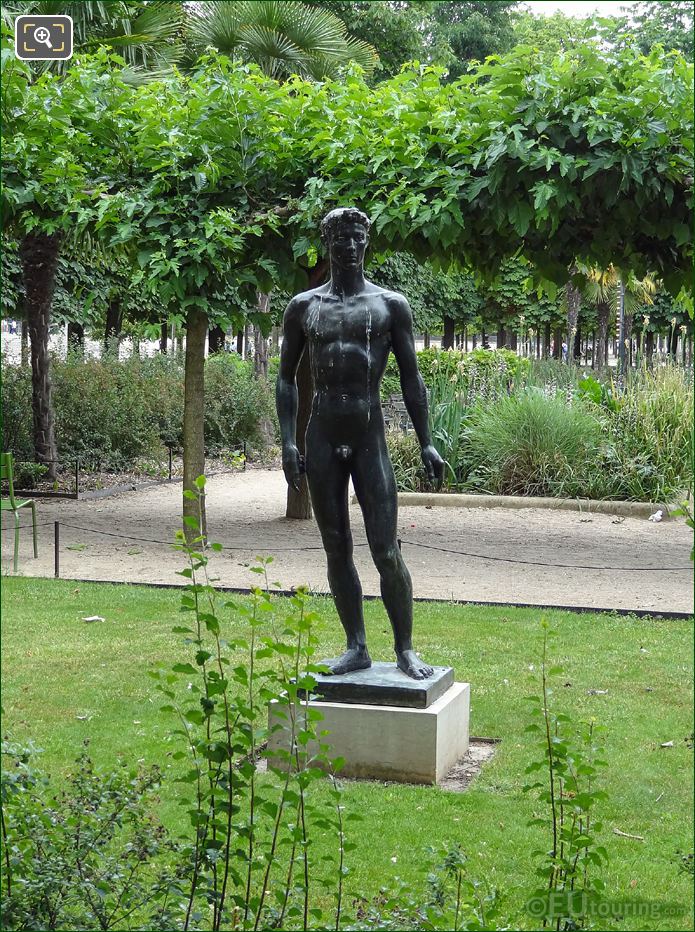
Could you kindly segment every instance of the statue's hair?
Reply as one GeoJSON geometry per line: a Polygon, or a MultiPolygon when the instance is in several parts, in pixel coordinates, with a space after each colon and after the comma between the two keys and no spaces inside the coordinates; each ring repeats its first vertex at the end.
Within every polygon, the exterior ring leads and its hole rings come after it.
{"type": "Polygon", "coordinates": [[[323,219],[320,226],[321,237],[324,244],[328,244],[333,237],[338,227],[345,223],[357,223],[363,226],[368,235],[371,226],[371,222],[365,213],[354,207],[341,207],[330,211],[323,219]]]}

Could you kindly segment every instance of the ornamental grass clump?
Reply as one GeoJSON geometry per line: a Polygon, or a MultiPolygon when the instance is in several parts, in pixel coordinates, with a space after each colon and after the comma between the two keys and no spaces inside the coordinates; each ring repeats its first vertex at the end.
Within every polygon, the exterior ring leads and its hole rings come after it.
{"type": "Polygon", "coordinates": [[[621,497],[658,502],[667,501],[692,487],[693,459],[693,386],[685,371],[672,364],[651,370],[641,370],[628,379],[615,416],[610,426],[611,441],[623,465],[616,478],[621,476],[625,495],[621,497]]]}
{"type": "Polygon", "coordinates": [[[465,470],[464,486],[493,494],[538,496],[558,494],[558,484],[571,470],[585,472],[598,455],[601,441],[600,422],[578,405],[568,406],[563,397],[548,397],[540,389],[528,388],[517,394],[501,398],[489,405],[476,407],[469,417],[463,440],[464,458],[462,465],[465,470]]]}

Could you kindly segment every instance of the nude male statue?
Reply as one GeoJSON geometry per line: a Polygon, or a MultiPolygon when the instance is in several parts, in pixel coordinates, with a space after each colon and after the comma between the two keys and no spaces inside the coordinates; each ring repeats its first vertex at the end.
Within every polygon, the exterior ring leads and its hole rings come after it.
{"type": "Polygon", "coordinates": [[[311,499],[327,558],[329,584],[347,639],[347,651],[331,665],[331,673],[338,674],[371,667],[364,626],[361,584],[352,558],[353,548],[348,509],[348,484],[350,476],[364,517],[370,551],[380,576],[382,598],[393,629],[397,666],[412,679],[431,677],[433,669],[416,655],[412,643],[412,583],[397,543],[397,494],[393,470],[387,451],[379,388],[391,349],[399,365],[403,397],[421,446],[423,463],[429,480],[442,482],[444,462],[430,441],[426,389],[417,367],[410,308],[404,296],[379,287],[364,278],[364,258],[370,224],[368,217],[356,208],[341,208],[328,213],[321,223],[322,238],[329,251],[331,274],[329,283],[293,297],[286,310],[276,400],[282,438],[283,468],[288,483],[298,489],[302,472],[306,471],[311,499]],[[304,346],[308,347],[314,390],[312,409],[306,436],[306,465],[296,446],[297,391],[295,377],[304,346]]]}

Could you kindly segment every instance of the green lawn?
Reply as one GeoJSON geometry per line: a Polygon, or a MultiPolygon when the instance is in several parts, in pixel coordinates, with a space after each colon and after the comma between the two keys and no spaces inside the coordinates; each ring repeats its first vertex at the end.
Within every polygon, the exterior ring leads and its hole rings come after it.
{"type": "MultiPolygon", "coordinates": [[[[431,663],[453,665],[457,679],[471,682],[471,734],[501,738],[497,754],[465,794],[449,793],[436,788],[347,782],[344,805],[365,817],[355,830],[360,847],[350,854],[349,890],[373,896],[384,881],[395,876],[419,886],[423,851],[430,844],[458,841],[469,856],[470,873],[499,887],[512,928],[534,928],[522,907],[533,885],[530,851],[547,845],[543,831],[525,824],[539,804],[522,792],[525,766],[538,754],[531,737],[523,732],[529,720],[523,697],[538,692],[541,614],[538,610],[473,607],[431,603],[415,605],[416,644],[431,663]]],[[[693,929],[691,879],[677,872],[677,851],[692,852],[692,628],[691,623],[550,611],[542,613],[558,633],[551,658],[565,669],[554,691],[558,705],[577,719],[593,717],[607,728],[607,771],[603,781],[610,798],[602,804],[603,840],[611,859],[605,876],[608,897],[683,904],[686,916],[660,920],[624,919],[622,929],[693,929]],[[641,841],[615,835],[614,829],[645,838],[641,841]]],[[[159,763],[171,771],[170,720],[159,712],[160,698],[146,670],[190,658],[171,626],[180,622],[178,593],[170,590],[5,577],[2,588],[2,696],[5,729],[19,739],[32,739],[44,750],[43,767],[59,778],[77,755],[86,736],[95,762],[108,767],[118,756],[159,763]],[[86,624],[83,616],[102,615],[106,621],[86,624]]],[[[381,602],[368,602],[366,610],[370,646],[375,659],[391,659],[390,630],[381,602]]],[[[326,657],[342,647],[341,630],[331,602],[316,598],[311,605],[321,616],[318,635],[326,657]]],[[[173,782],[162,788],[162,817],[172,827],[180,817],[173,782]]]]}

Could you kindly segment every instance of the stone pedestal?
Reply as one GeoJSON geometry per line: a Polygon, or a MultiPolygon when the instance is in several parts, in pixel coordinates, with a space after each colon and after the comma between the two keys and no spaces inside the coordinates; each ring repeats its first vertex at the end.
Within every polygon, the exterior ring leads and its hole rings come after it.
{"type": "MultiPolygon", "coordinates": [[[[317,691],[324,687],[323,695],[310,698],[309,705],[321,711],[324,721],[317,723],[317,731],[329,731],[321,740],[330,746],[329,757],[342,757],[346,762],[340,773],[348,777],[425,784],[437,784],[468,749],[470,684],[453,682],[453,673],[450,668],[436,668],[434,678],[422,681],[411,680],[391,664],[375,664],[370,670],[333,677],[320,677],[317,691]],[[368,694],[370,702],[358,701],[368,694]]],[[[284,748],[289,750],[289,717],[279,702],[271,702],[269,708],[269,750],[284,748]]]]}

